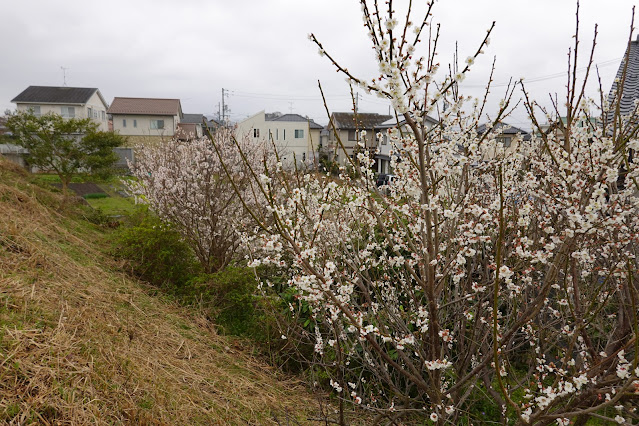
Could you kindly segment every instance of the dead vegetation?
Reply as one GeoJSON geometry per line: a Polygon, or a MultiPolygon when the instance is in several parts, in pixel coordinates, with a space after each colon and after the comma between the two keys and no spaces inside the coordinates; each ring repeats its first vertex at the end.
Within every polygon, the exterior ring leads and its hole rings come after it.
{"type": "Polygon", "coordinates": [[[289,424],[307,423],[317,405],[301,384],[290,378],[279,377],[277,372],[249,355],[233,340],[217,335],[208,322],[168,301],[152,296],[142,286],[116,270],[96,244],[102,234],[92,225],[57,212],[61,197],[29,182],[26,173],[0,160],[0,423],[15,424],[289,424]]]}

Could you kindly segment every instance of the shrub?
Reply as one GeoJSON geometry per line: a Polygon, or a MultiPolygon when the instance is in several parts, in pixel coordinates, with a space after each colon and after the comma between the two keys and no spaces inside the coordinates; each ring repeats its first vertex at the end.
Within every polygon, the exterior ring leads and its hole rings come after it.
{"type": "Polygon", "coordinates": [[[184,242],[181,235],[170,225],[151,214],[145,208],[130,217],[128,223],[115,234],[113,252],[116,258],[126,260],[129,268],[133,274],[155,286],[163,288],[174,288],[182,286],[193,276],[200,271],[200,267],[188,245],[184,242]]]}
{"type": "Polygon", "coordinates": [[[259,331],[260,327],[259,320],[261,313],[257,304],[258,300],[256,296],[257,282],[253,269],[239,266],[229,266],[215,274],[201,274],[194,276],[186,282],[184,286],[175,289],[175,295],[184,303],[196,305],[205,310],[213,322],[219,326],[225,334],[254,337],[258,340],[263,340],[264,336],[259,331]]]}

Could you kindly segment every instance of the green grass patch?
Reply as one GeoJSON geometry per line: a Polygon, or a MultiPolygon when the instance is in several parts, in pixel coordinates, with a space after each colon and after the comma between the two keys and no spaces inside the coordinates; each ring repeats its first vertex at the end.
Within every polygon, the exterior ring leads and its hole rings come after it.
{"type": "MultiPolygon", "coordinates": [[[[57,174],[38,173],[33,175],[35,180],[42,183],[55,184],[59,184],[62,182],[57,174]]],[[[78,175],[79,176],[74,176],[71,180],[72,183],[82,183],[86,181],[82,177],[78,175]]]]}
{"type": "Polygon", "coordinates": [[[108,198],[109,196],[108,194],[104,193],[91,193],[84,195],[85,200],[86,199],[97,199],[108,198]]]}
{"type": "Polygon", "coordinates": [[[87,198],[87,202],[92,208],[101,210],[106,216],[127,215],[133,213],[137,208],[132,199],[126,198],[119,196],[108,196],[105,198],[87,198]]]}
{"type": "MultiPolygon", "coordinates": [[[[87,183],[110,184],[118,184],[123,179],[130,179],[130,177],[122,176],[114,174],[106,178],[102,178],[98,176],[90,174],[76,174],[71,178],[71,183],[87,183]]],[[[62,183],[58,175],[54,173],[36,173],[32,175],[34,179],[40,182],[51,184],[62,183]]]]}

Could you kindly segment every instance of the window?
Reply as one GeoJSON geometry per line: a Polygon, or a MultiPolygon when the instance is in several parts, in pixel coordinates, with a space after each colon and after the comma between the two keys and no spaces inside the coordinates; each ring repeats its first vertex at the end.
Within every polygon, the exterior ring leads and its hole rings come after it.
{"type": "Polygon", "coordinates": [[[276,129],[276,140],[279,140],[279,129],[276,129]]]}
{"type": "Polygon", "coordinates": [[[164,129],[164,120],[151,120],[151,129],[164,129]]]}
{"type": "Polygon", "coordinates": [[[93,115],[92,108],[88,107],[90,108],[87,108],[87,116],[88,118],[92,118],[93,115]]]}
{"type": "Polygon", "coordinates": [[[511,138],[509,137],[498,137],[497,140],[500,143],[505,147],[503,148],[507,148],[511,146],[511,138]]]}
{"type": "Polygon", "coordinates": [[[136,128],[137,128],[137,121],[135,118],[133,121],[133,127],[136,128]]]}
{"type": "Polygon", "coordinates": [[[386,134],[385,133],[382,137],[382,145],[387,145],[388,143],[388,135],[386,134]]]}
{"type": "Polygon", "coordinates": [[[41,116],[41,107],[39,106],[34,106],[30,108],[32,111],[34,115],[34,116],[39,117],[41,116]]]}
{"type": "Polygon", "coordinates": [[[123,127],[127,127],[126,119],[123,119],[123,127]]]}
{"type": "Polygon", "coordinates": [[[283,129],[283,140],[286,140],[286,131],[287,130],[283,129]]]}
{"type": "Polygon", "coordinates": [[[356,130],[349,130],[348,133],[348,140],[351,141],[355,141],[357,140],[356,133],[357,133],[356,130]]]}
{"type": "Polygon", "coordinates": [[[304,131],[302,128],[301,130],[297,129],[295,131],[295,138],[303,138],[304,136],[304,131]]]}
{"type": "Polygon", "coordinates": [[[259,138],[259,129],[252,129],[254,130],[253,133],[253,137],[257,138],[258,136],[259,138]]]}
{"type": "Polygon", "coordinates": [[[61,107],[61,114],[63,118],[74,118],[75,116],[75,107],[70,107],[65,106],[61,107]]]}
{"type": "Polygon", "coordinates": [[[101,111],[101,120],[104,121],[106,120],[106,115],[105,111],[101,111]]]}
{"type": "Polygon", "coordinates": [[[93,118],[97,119],[98,117],[98,111],[94,110],[93,113],[93,118]]]}

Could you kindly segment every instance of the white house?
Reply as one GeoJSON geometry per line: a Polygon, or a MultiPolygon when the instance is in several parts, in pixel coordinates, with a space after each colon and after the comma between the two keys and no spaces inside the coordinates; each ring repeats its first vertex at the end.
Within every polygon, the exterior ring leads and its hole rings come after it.
{"type": "Polygon", "coordinates": [[[113,130],[128,138],[130,144],[143,143],[155,140],[170,139],[175,136],[183,115],[180,100],[176,99],[143,98],[115,97],[107,112],[112,118],[113,130]]]}
{"type": "Polygon", "coordinates": [[[23,111],[32,110],[37,117],[49,113],[54,113],[66,118],[90,118],[99,125],[99,130],[108,131],[108,126],[107,113],[108,105],[97,88],[58,87],[46,86],[30,86],[10,101],[16,104],[17,111],[23,111]]]}
{"type": "Polygon", "coordinates": [[[263,110],[237,124],[236,137],[247,137],[257,140],[272,141],[284,164],[292,165],[294,157],[299,165],[303,163],[316,165],[320,136],[321,126],[310,119],[297,114],[281,114],[277,113],[267,114],[263,110]]]}

